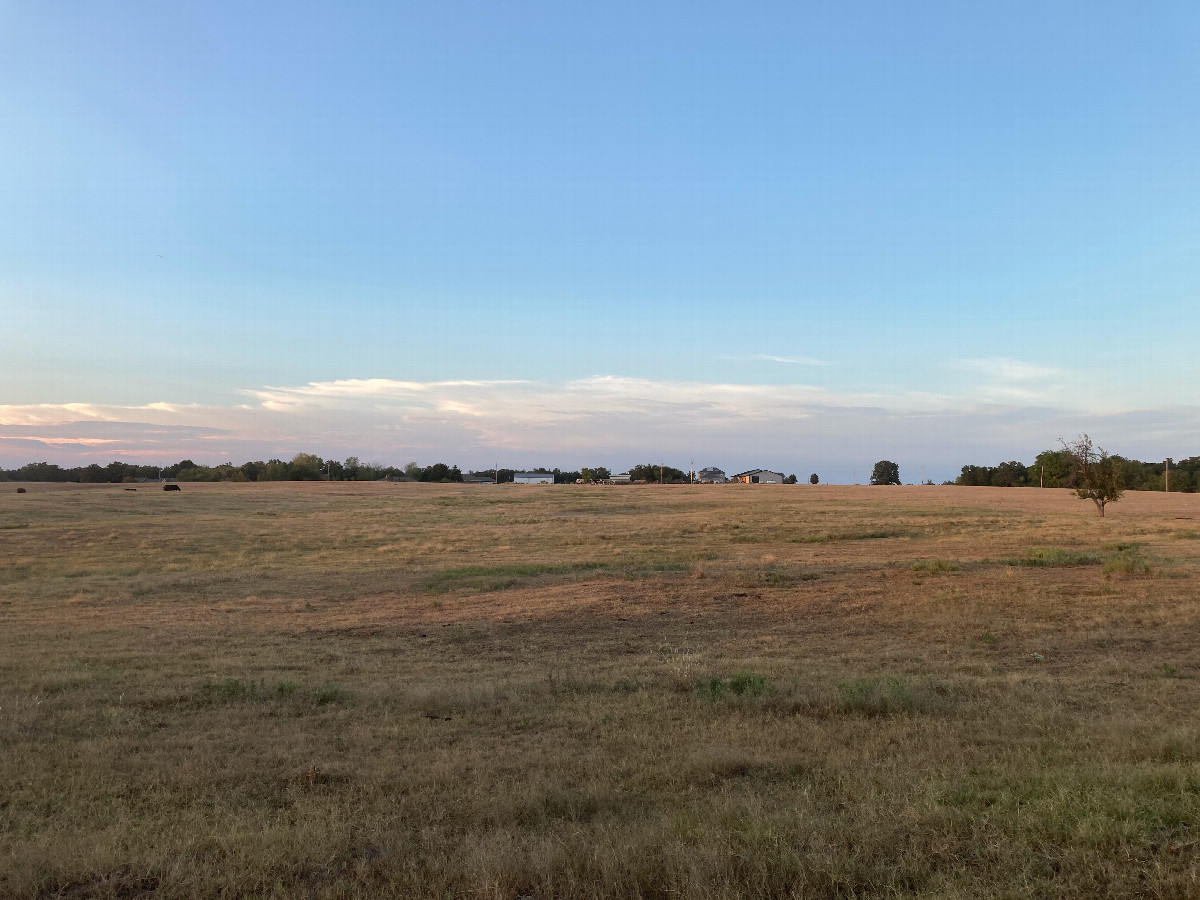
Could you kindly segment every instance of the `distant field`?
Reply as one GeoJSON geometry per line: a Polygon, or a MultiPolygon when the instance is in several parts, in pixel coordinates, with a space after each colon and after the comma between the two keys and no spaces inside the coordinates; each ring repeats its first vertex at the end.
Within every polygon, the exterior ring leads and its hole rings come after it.
{"type": "Polygon", "coordinates": [[[557,487],[281,483],[184,486],[180,493],[106,486],[0,484],[0,895],[16,897],[424,897],[536,898],[931,897],[1200,897],[1200,495],[1129,494],[1102,519],[1066,491],[943,487],[557,487]]]}

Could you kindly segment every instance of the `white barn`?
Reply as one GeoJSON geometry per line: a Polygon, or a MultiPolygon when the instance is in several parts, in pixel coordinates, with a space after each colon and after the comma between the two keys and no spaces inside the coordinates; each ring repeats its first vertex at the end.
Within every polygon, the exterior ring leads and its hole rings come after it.
{"type": "Polygon", "coordinates": [[[732,480],[739,482],[750,484],[757,484],[761,483],[774,484],[783,484],[785,481],[785,474],[769,470],[753,469],[733,476],[732,480]]]}
{"type": "Polygon", "coordinates": [[[514,472],[514,483],[519,484],[554,484],[554,475],[550,473],[525,472],[514,472]]]}

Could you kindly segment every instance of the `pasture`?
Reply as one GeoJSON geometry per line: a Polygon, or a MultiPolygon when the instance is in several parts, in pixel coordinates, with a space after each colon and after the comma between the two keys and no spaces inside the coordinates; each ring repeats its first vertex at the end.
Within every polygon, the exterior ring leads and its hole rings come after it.
{"type": "Polygon", "coordinates": [[[559,487],[274,483],[183,486],[180,493],[106,486],[0,485],[0,895],[16,897],[476,897],[481,898],[1200,897],[1200,495],[1130,493],[1103,518],[1063,490],[934,487],[559,487]]]}

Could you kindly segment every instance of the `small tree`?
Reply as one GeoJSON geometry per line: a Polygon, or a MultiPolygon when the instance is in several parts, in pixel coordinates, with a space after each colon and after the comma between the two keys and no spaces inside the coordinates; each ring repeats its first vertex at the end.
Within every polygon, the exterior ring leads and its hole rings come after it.
{"type": "Polygon", "coordinates": [[[785,484],[796,484],[798,480],[796,474],[790,474],[785,480],[785,484]]]}
{"type": "Polygon", "coordinates": [[[819,483],[819,479],[818,474],[814,473],[810,475],[809,481],[811,485],[816,485],[819,483]]]}
{"type": "Polygon", "coordinates": [[[1064,452],[1069,455],[1072,465],[1070,483],[1079,498],[1092,500],[1096,506],[1100,517],[1104,517],[1106,504],[1120,499],[1124,490],[1123,478],[1118,459],[1108,455],[1107,451],[1094,446],[1089,436],[1085,434],[1073,442],[1061,441],[1064,452]]]}
{"type": "Polygon", "coordinates": [[[880,460],[875,465],[870,480],[870,485],[900,485],[901,482],[897,463],[886,460],[880,460]]]}

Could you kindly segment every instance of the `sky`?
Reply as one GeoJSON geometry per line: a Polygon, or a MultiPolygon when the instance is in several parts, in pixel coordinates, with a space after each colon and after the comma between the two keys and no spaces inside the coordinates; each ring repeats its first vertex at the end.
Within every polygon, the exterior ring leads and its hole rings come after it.
{"type": "Polygon", "coordinates": [[[233,462],[308,452],[388,463],[625,468],[636,463],[776,469],[833,482],[865,481],[875,459],[897,460],[904,481],[952,479],[962,465],[1024,459],[1085,431],[1109,451],[1145,459],[1200,455],[1197,340],[1200,284],[1200,4],[1075,2],[571,3],[0,3],[0,467],[39,461],[233,462]]]}

